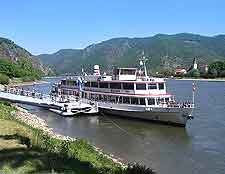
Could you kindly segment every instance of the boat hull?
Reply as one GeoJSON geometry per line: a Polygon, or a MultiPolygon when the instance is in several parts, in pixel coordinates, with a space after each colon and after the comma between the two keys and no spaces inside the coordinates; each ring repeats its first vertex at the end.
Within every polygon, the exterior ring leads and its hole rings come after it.
{"type": "Polygon", "coordinates": [[[106,104],[109,106],[99,104],[99,109],[100,113],[108,114],[117,116],[122,117],[139,119],[146,120],[168,124],[184,127],[185,127],[188,119],[190,119],[191,114],[192,110],[191,108],[163,108],[157,107],[153,108],[139,107],[123,106],[114,106],[114,108],[112,104],[106,104]]]}

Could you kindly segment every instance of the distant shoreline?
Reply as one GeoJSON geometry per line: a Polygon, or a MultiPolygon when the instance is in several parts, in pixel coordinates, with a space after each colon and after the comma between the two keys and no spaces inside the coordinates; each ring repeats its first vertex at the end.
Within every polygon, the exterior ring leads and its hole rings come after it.
{"type": "Polygon", "coordinates": [[[8,84],[8,86],[13,86],[11,87],[18,86],[27,86],[39,84],[44,84],[49,82],[43,80],[39,80],[37,81],[33,81],[25,82],[21,82],[8,84]]]}
{"type": "Polygon", "coordinates": [[[166,78],[172,80],[176,80],[191,81],[206,81],[213,82],[211,81],[220,82],[225,82],[225,78],[220,78],[222,79],[218,78],[212,79],[207,79],[199,78],[201,79],[189,78],[180,78],[182,79],[176,78],[166,78]]]}

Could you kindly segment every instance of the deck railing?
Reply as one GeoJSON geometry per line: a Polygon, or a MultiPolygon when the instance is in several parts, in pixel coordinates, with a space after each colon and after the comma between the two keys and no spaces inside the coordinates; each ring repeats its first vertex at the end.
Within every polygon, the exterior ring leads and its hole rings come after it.
{"type": "Polygon", "coordinates": [[[19,88],[5,87],[3,91],[2,92],[13,94],[17,95],[30,97],[35,98],[43,99],[44,98],[50,98],[50,95],[45,94],[38,92],[26,90],[22,89],[24,88],[19,88]]]}

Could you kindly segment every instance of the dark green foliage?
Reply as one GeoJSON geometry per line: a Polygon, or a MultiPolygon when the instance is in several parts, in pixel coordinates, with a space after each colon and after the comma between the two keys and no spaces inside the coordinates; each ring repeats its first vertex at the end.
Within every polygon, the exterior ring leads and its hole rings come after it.
{"type": "Polygon", "coordinates": [[[192,77],[199,78],[200,76],[200,72],[198,70],[194,70],[192,73],[192,77]]]}
{"type": "Polygon", "coordinates": [[[218,61],[211,63],[209,66],[208,78],[209,77],[213,78],[218,77],[225,77],[225,61],[218,61]]]}
{"type": "Polygon", "coordinates": [[[36,77],[37,75],[33,73],[34,70],[40,72],[45,75],[52,72],[48,67],[44,66],[43,65],[38,59],[34,59],[31,53],[28,52],[28,51],[14,43],[14,42],[8,39],[0,37],[0,60],[2,59],[9,60],[9,64],[7,64],[7,68],[6,73],[10,73],[8,75],[11,79],[11,75],[12,77],[23,76],[25,73],[25,76],[32,76],[36,77]],[[11,65],[12,62],[18,65],[22,69],[17,69],[13,70],[14,67],[15,66],[11,65]],[[27,72],[32,72],[31,74],[27,72]],[[25,67],[24,65],[25,63],[25,67]]]}
{"type": "Polygon", "coordinates": [[[183,76],[187,77],[191,77],[198,78],[200,77],[200,73],[198,69],[194,69],[188,72],[188,73],[183,76]]]}
{"type": "Polygon", "coordinates": [[[5,59],[0,59],[0,73],[5,75],[11,78],[15,77],[18,78],[22,78],[23,81],[32,81],[38,79],[40,79],[42,74],[39,70],[35,69],[29,60],[25,59],[21,59],[16,62],[13,62],[9,60],[5,59]]]}
{"type": "Polygon", "coordinates": [[[118,170],[117,174],[155,174],[155,173],[152,169],[147,167],[143,165],[138,164],[136,163],[137,164],[132,165],[134,164],[129,164],[128,166],[125,170],[119,171],[118,170]]]}
{"type": "Polygon", "coordinates": [[[13,135],[7,135],[1,136],[0,134],[0,138],[5,139],[3,140],[7,140],[14,139],[19,140],[20,144],[26,145],[28,149],[29,148],[31,147],[31,142],[29,138],[25,136],[21,135],[18,133],[17,133],[13,135]]]}
{"type": "Polygon", "coordinates": [[[158,69],[174,69],[179,66],[186,67],[191,65],[195,56],[200,64],[208,64],[218,60],[225,60],[225,36],[209,37],[185,33],[180,33],[182,34],[168,35],[159,34],[152,37],[140,38],[117,38],[108,40],[101,43],[88,46],[87,48],[78,50],[74,49],[61,50],[56,53],[52,54],[39,55],[38,58],[51,67],[61,73],[70,73],[81,72],[81,66],[88,72],[93,72],[93,65],[99,64],[102,71],[110,71],[114,65],[121,66],[134,67],[138,65],[138,60],[143,50],[149,59],[147,63],[147,68],[154,72],[158,71],[158,69]]]}
{"type": "Polygon", "coordinates": [[[216,78],[218,75],[218,71],[215,69],[210,69],[208,73],[208,77],[211,78],[216,78]]]}
{"type": "Polygon", "coordinates": [[[0,84],[1,84],[5,85],[6,83],[6,85],[9,84],[9,77],[7,75],[0,73],[0,84]]]}
{"type": "Polygon", "coordinates": [[[225,77],[225,69],[221,71],[220,72],[219,76],[221,77],[225,77]]]}

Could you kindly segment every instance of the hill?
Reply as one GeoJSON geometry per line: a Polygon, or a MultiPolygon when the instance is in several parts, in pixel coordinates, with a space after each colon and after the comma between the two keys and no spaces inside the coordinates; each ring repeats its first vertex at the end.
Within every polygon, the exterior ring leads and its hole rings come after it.
{"type": "Polygon", "coordinates": [[[38,59],[34,59],[33,55],[23,48],[19,46],[12,41],[8,39],[0,37],[0,61],[2,62],[2,66],[6,65],[4,64],[9,64],[13,66],[16,65],[23,64],[27,66],[30,66],[30,69],[35,70],[36,70],[42,75],[47,75],[52,72],[51,71],[48,67],[42,64],[38,59]]]}
{"type": "Polygon", "coordinates": [[[86,70],[92,71],[94,64],[98,64],[106,71],[112,69],[112,66],[133,66],[138,64],[138,59],[143,51],[149,59],[147,63],[148,68],[154,71],[161,69],[172,69],[178,66],[190,66],[194,57],[196,57],[199,63],[210,63],[219,60],[225,60],[225,35],[220,35],[211,37],[185,33],[172,35],[158,34],[152,37],[140,38],[116,38],[101,42],[101,43],[91,45],[83,49],[64,49],[52,54],[44,54],[37,56],[44,64],[48,65],[59,73],[73,73],[80,72],[82,67],[86,70]]]}

